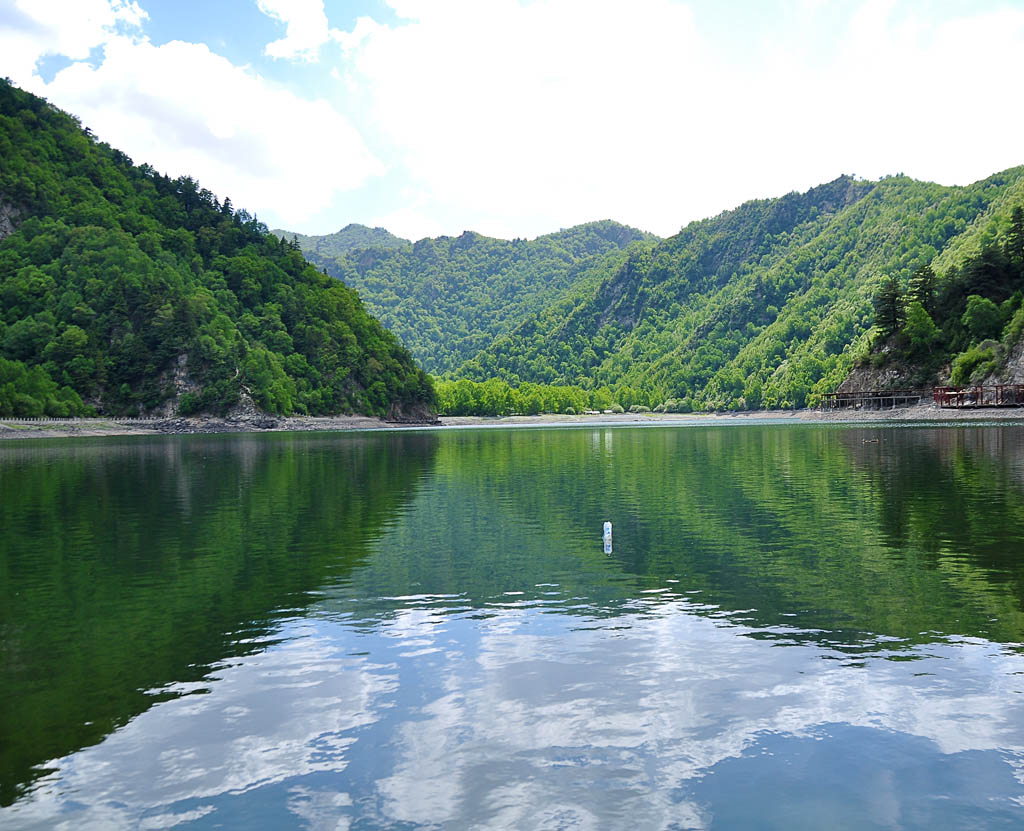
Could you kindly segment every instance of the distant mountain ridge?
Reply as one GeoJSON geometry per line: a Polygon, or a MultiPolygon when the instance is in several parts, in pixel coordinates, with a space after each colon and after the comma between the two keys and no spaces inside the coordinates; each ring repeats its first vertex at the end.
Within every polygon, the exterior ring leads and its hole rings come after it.
{"type": "MultiPolygon", "coordinates": [[[[609,220],[582,224],[531,240],[502,240],[467,231],[457,237],[424,238],[412,244],[382,230],[352,224],[334,234],[321,237],[294,235],[306,256],[314,263],[357,290],[370,311],[396,334],[430,373],[441,374],[454,369],[534,313],[539,313],[569,289],[594,284],[615,269],[632,246],[652,246],[658,237],[609,220]]],[[[285,240],[293,239],[290,231],[278,231],[285,240]]]]}
{"type": "Polygon", "coordinates": [[[371,228],[360,224],[352,223],[334,233],[325,235],[305,235],[280,229],[271,229],[270,233],[289,241],[297,240],[304,255],[311,259],[326,260],[336,258],[357,249],[373,247],[386,248],[406,248],[412,245],[411,241],[395,236],[385,229],[380,227],[371,228]]]}
{"type": "Polygon", "coordinates": [[[678,234],[644,250],[636,250],[595,285],[583,283],[479,352],[454,373],[477,381],[496,376],[514,384],[525,382],[578,384],[590,390],[608,385],[622,404],[667,405],[683,410],[805,406],[840,385],[858,357],[866,352],[874,295],[886,276],[895,275],[905,283],[911,271],[934,260],[944,270],[959,263],[1008,225],[1012,207],[1024,198],[1024,168],[1013,168],[966,187],[946,187],[895,175],[873,183],[845,176],[801,194],[750,202],[713,218],[689,224],[678,234]]]}

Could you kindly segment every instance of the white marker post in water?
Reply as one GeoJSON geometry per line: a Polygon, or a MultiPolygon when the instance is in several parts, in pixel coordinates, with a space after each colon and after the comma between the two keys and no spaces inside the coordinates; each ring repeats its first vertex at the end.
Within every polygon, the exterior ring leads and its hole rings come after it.
{"type": "Polygon", "coordinates": [[[609,521],[605,521],[603,527],[603,531],[604,553],[608,554],[612,554],[612,523],[609,521]]]}

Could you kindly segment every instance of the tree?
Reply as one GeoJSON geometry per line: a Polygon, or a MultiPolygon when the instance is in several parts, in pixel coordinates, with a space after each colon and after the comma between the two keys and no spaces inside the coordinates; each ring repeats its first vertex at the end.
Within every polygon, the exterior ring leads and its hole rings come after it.
{"type": "Polygon", "coordinates": [[[967,307],[961,318],[961,322],[968,331],[975,342],[998,337],[1003,326],[1003,314],[997,305],[987,298],[976,295],[968,296],[967,307]]]}
{"type": "Polygon", "coordinates": [[[1024,209],[1020,206],[1016,206],[1013,210],[1010,227],[1005,244],[1005,254],[1012,267],[1016,268],[1019,277],[1024,277],[1024,209]]]}
{"type": "Polygon", "coordinates": [[[924,310],[931,318],[935,313],[936,276],[934,271],[928,263],[916,269],[908,282],[907,303],[918,302],[924,310]]]}
{"type": "Polygon", "coordinates": [[[590,404],[593,409],[601,411],[610,409],[615,402],[611,391],[607,386],[603,386],[591,392],[591,397],[590,404]]]}
{"type": "Polygon", "coordinates": [[[912,352],[923,356],[937,342],[940,333],[938,328],[921,302],[914,300],[908,304],[904,332],[909,340],[912,352]]]}
{"type": "Polygon", "coordinates": [[[885,279],[879,291],[875,296],[874,301],[875,318],[874,324],[878,329],[882,340],[889,339],[901,330],[905,317],[905,302],[898,277],[894,275],[885,279]]]}

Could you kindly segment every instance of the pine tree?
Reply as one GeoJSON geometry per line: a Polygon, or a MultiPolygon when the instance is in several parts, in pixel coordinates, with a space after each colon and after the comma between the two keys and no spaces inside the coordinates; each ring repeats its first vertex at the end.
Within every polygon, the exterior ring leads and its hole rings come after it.
{"type": "Polygon", "coordinates": [[[1013,210],[1010,228],[1005,243],[1005,254],[1011,266],[1017,270],[1019,276],[1024,277],[1024,209],[1020,206],[1016,206],[1013,210]]]}
{"type": "Polygon", "coordinates": [[[905,301],[898,276],[891,276],[886,278],[874,299],[875,320],[874,324],[879,330],[881,339],[886,340],[901,331],[905,317],[905,301]]]}
{"type": "Polygon", "coordinates": [[[907,295],[907,302],[918,302],[930,317],[935,315],[936,287],[936,276],[934,271],[928,263],[916,269],[909,281],[907,295]]]}

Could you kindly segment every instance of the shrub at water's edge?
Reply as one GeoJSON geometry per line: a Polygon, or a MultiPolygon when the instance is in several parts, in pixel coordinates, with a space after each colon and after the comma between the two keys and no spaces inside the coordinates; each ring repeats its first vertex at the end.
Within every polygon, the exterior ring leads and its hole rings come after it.
{"type": "Polygon", "coordinates": [[[5,81],[0,83],[0,293],[0,415],[82,415],[92,410],[110,414],[228,412],[242,401],[269,413],[404,415],[429,412],[435,398],[431,383],[394,336],[368,314],[356,292],[312,267],[296,247],[271,235],[255,217],[219,200],[189,177],[169,178],[98,141],[72,117],[5,81]]]}

